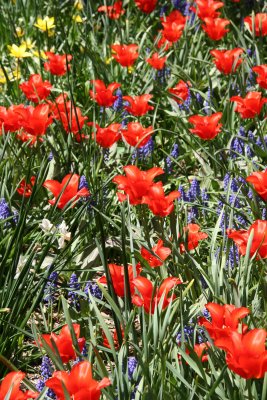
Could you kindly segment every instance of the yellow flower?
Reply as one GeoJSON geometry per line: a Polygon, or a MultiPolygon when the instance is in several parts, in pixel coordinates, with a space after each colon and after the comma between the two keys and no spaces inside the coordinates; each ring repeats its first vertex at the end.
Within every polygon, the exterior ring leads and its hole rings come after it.
{"type": "Polygon", "coordinates": [[[25,44],[26,45],[27,49],[31,49],[35,46],[35,42],[32,42],[31,39],[28,38],[24,40],[23,39],[22,44],[25,44]]]}
{"type": "Polygon", "coordinates": [[[38,19],[37,17],[37,23],[34,24],[37,28],[44,32],[46,32],[54,28],[55,26],[54,21],[55,23],[54,17],[51,17],[45,16],[45,18],[43,19],[39,17],[38,19]]]}
{"type": "Polygon", "coordinates": [[[8,46],[9,52],[10,50],[10,55],[14,57],[19,58],[31,57],[32,55],[32,54],[26,51],[26,44],[22,44],[19,46],[12,44],[12,46],[8,46]]]}
{"type": "Polygon", "coordinates": [[[72,18],[74,22],[79,23],[83,23],[83,20],[80,15],[74,15],[72,18]]]}
{"type": "Polygon", "coordinates": [[[16,33],[18,37],[22,37],[24,34],[24,32],[22,28],[20,27],[16,27],[16,33]]]}
{"type": "Polygon", "coordinates": [[[74,8],[80,11],[83,9],[83,4],[82,0],[76,0],[74,4],[74,8]]]}
{"type": "Polygon", "coordinates": [[[105,62],[107,65],[110,64],[113,59],[113,57],[109,57],[111,58],[107,58],[106,57],[105,62]]]}
{"type": "Polygon", "coordinates": [[[134,72],[134,67],[133,66],[129,66],[128,69],[128,73],[131,74],[132,74],[133,70],[134,72]]]}
{"type": "Polygon", "coordinates": [[[47,59],[48,58],[43,50],[40,51],[36,50],[37,51],[33,51],[33,56],[44,59],[47,59]]]}
{"type": "Polygon", "coordinates": [[[19,80],[21,78],[21,74],[19,69],[17,69],[15,70],[10,72],[9,75],[9,79],[10,81],[19,80]]]}
{"type": "Polygon", "coordinates": [[[5,84],[6,82],[6,77],[3,70],[1,68],[0,70],[0,82],[1,84],[5,84]]]}

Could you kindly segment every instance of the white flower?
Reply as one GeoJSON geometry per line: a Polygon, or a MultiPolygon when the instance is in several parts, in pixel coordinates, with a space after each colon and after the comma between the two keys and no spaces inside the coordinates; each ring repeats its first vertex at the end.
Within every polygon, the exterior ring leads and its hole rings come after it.
{"type": "Polygon", "coordinates": [[[55,228],[53,224],[47,219],[43,219],[41,224],[38,226],[45,232],[49,232],[53,233],[55,232],[55,228]]]}
{"type": "Polygon", "coordinates": [[[60,249],[64,247],[65,243],[65,241],[70,241],[71,237],[71,232],[68,232],[68,227],[65,222],[64,220],[57,228],[60,236],[58,238],[58,248],[60,249]]]}

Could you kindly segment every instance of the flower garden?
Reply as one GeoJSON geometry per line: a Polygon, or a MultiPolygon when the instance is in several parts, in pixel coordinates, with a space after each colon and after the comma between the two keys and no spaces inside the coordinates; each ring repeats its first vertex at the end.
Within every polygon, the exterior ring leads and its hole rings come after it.
{"type": "Polygon", "coordinates": [[[193,399],[230,400],[267,400],[267,361],[266,338],[267,285],[266,270],[267,248],[267,41],[267,3],[261,0],[101,0],[7,0],[0,3],[1,54],[0,69],[0,369],[0,400],[54,399],[61,400],[166,400],[193,399]]]}

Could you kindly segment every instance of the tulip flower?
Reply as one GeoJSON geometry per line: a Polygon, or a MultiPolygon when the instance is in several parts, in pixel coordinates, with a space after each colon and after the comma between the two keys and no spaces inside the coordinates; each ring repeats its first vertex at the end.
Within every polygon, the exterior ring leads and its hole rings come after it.
{"type": "Polygon", "coordinates": [[[88,189],[84,188],[78,190],[80,177],[76,174],[67,174],[64,178],[61,183],[55,180],[46,180],[42,185],[54,194],[54,199],[48,201],[52,205],[56,204],[57,208],[62,209],[70,202],[72,203],[76,201],[79,197],[86,197],[90,195],[88,189]]]}
{"type": "Polygon", "coordinates": [[[126,11],[122,8],[123,2],[121,1],[115,1],[113,5],[109,6],[102,6],[98,7],[98,12],[105,12],[110,19],[115,20],[119,19],[125,12],[126,11]]]}
{"type": "Polygon", "coordinates": [[[79,107],[75,107],[72,102],[68,102],[64,110],[58,113],[54,117],[54,118],[59,120],[62,124],[64,129],[67,133],[72,133],[78,137],[80,132],[84,125],[88,117],[84,117],[80,108],[79,107]]]}
{"type": "Polygon", "coordinates": [[[6,108],[2,106],[0,106],[0,118],[1,130],[0,135],[2,134],[2,130],[3,128],[5,132],[14,132],[20,129],[21,128],[21,124],[22,118],[20,115],[19,110],[24,110],[24,106],[25,105],[22,104],[18,105],[13,105],[8,108],[6,108]]]}
{"type": "Polygon", "coordinates": [[[84,400],[99,400],[101,395],[101,390],[111,384],[110,380],[105,377],[99,382],[93,379],[92,375],[92,371],[91,364],[87,361],[82,361],[75,365],[72,369],[70,373],[63,371],[58,371],[54,372],[52,378],[48,379],[45,383],[46,386],[53,390],[57,397],[57,400],[65,400],[65,391],[66,389],[71,399],[84,400]]]}
{"type": "Polygon", "coordinates": [[[200,231],[200,226],[196,224],[189,224],[185,227],[184,228],[184,232],[186,236],[186,244],[181,242],[180,247],[180,252],[183,253],[187,250],[190,251],[198,247],[199,241],[206,239],[209,236],[205,233],[200,231]]]}
{"type": "Polygon", "coordinates": [[[157,182],[159,183],[153,185],[150,189],[148,194],[143,197],[142,203],[147,204],[149,208],[153,213],[155,215],[159,216],[164,217],[170,214],[174,209],[174,200],[180,197],[180,191],[172,191],[169,195],[165,196],[163,187],[161,182],[157,182]]]}
{"type": "Polygon", "coordinates": [[[265,329],[253,329],[244,334],[242,334],[236,331],[229,332],[227,335],[223,335],[215,340],[215,345],[227,352],[226,361],[228,368],[245,379],[253,379],[251,378],[259,379],[264,377],[267,370],[267,352],[265,344],[267,333],[265,329]]]}
{"type": "Polygon", "coordinates": [[[177,10],[173,10],[168,16],[160,18],[163,26],[163,30],[161,32],[164,39],[171,43],[173,43],[179,40],[182,35],[186,22],[186,17],[185,17],[177,10]]]}
{"type": "Polygon", "coordinates": [[[154,53],[150,58],[146,59],[147,63],[151,65],[154,68],[158,70],[162,70],[165,66],[165,63],[167,59],[167,57],[161,57],[160,58],[159,53],[154,53]]]}
{"type": "Polygon", "coordinates": [[[235,112],[239,112],[241,116],[242,119],[254,118],[261,113],[262,106],[267,102],[267,98],[263,98],[261,93],[259,92],[250,92],[244,97],[246,98],[243,98],[239,96],[234,96],[230,98],[230,101],[235,102],[237,103],[237,107],[235,108],[235,112]]]}
{"type": "Polygon", "coordinates": [[[26,374],[20,371],[16,371],[18,372],[11,372],[7,374],[0,384],[0,400],[6,400],[4,399],[15,400],[28,400],[29,398],[33,399],[38,397],[40,393],[33,392],[29,390],[28,390],[24,392],[20,389],[20,385],[24,378],[25,378],[26,374]]]}
{"type": "Polygon", "coordinates": [[[243,49],[239,48],[234,48],[236,49],[228,50],[211,50],[210,53],[214,58],[213,62],[214,62],[216,66],[219,71],[225,74],[230,74],[236,71],[243,61],[243,60],[239,58],[242,53],[243,53],[243,49]]]}
{"type": "Polygon", "coordinates": [[[209,17],[204,19],[204,21],[205,25],[202,25],[202,29],[206,32],[209,38],[217,41],[222,39],[229,31],[229,29],[225,29],[226,26],[230,24],[230,20],[225,19],[221,18],[211,18],[209,17]]]}
{"type": "Polygon", "coordinates": [[[41,75],[37,74],[31,74],[29,80],[19,85],[20,88],[23,92],[27,98],[27,99],[36,103],[40,102],[40,100],[43,100],[47,98],[51,92],[52,86],[49,81],[43,81],[41,75]]]}
{"type": "MultiPolygon", "coordinates": [[[[117,351],[120,347],[120,346],[118,338],[117,331],[115,330],[112,336],[114,347],[117,351]]],[[[103,344],[104,347],[111,348],[111,346],[104,331],[102,332],[103,344]]],[[[121,327],[121,330],[122,338],[124,338],[124,331],[121,327]]]]}
{"type": "Polygon", "coordinates": [[[159,240],[157,244],[153,247],[152,246],[152,250],[155,255],[154,255],[142,246],[141,250],[141,254],[143,258],[147,261],[150,266],[150,267],[154,268],[163,265],[163,263],[171,253],[171,249],[163,246],[163,241],[159,240]]]}
{"type": "MultiPolygon", "coordinates": [[[[52,334],[42,334],[42,338],[51,349],[51,350],[55,352],[53,344],[56,345],[59,354],[61,358],[63,363],[66,363],[72,360],[76,359],[77,356],[74,348],[70,330],[69,329],[68,325],[64,325],[61,330],[60,334],[50,333],[52,334]]],[[[77,340],[80,353],[84,347],[85,343],[85,337],[80,338],[80,324],[73,324],[73,329],[77,340]]]]}
{"type": "Polygon", "coordinates": [[[110,84],[106,87],[105,83],[101,80],[92,80],[91,82],[94,86],[94,90],[90,90],[90,97],[97,102],[99,106],[106,107],[111,107],[114,103],[118,96],[113,96],[113,92],[121,86],[121,84],[115,82],[110,84]]]}
{"type": "MultiPolygon", "coordinates": [[[[207,303],[205,307],[209,312],[211,317],[211,321],[203,317],[200,317],[198,323],[206,328],[211,338],[214,340],[221,337],[222,333],[226,333],[234,331],[238,331],[239,327],[240,320],[246,317],[250,312],[248,308],[244,307],[237,308],[233,305],[226,304],[222,305],[214,303],[207,303]]],[[[247,331],[247,325],[242,323],[241,329],[243,333],[247,331]]]]}
{"type": "Polygon", "coordinates": [[[228,238],[233,239],[238,248],[240,254],[243,256],[246,255],[248,242],[251,234],[253,235],[253,237],[250,248],[250,257],[253,257],[256,253],[256,259],[263,259],[267,258],[267,220],[256,220],[251,226],[248,230],[239,230],[228,229],[227,232],[228,238]]]}
{"type": "Polygon", "coordinates": [[[252,184],[255,190],[261,198],[265,201],[267,201],[267,170],[266,170],[262,172],[255,172],[246,178],[246,181],[252,184]]]}
{"type": "Polygon", "coordinates": [[[149,128],[144,128],[139,122],[130,122],[125,129],[122,130],[122,135],[126,142],[131,146],[139,148],[145,145],[150,139],[153,132],[153,127],[151,126],[147,127],[149,128]]]}
{"type": "Polygon", "coordinates": [[[154,290],[152,282],[146,278],[141,276],[133,279],[133,284],[140,294],[141,295],[134,295],[132,298],[132,303],[139,307],[144,307],[145,312],[148,313],[154,314],[156,306],[157,307],[161,301],[162,303],[162,311],[177,297],[173,294],[168,297],[170,291],[177,285],[182,283],[180,279],[173,277],[166,278],[162,283],[158,289],[154,290]]]}
{"type": "Polygon", "coordinates": [[[30,183],[26,183],[26,181],[24,178],[20,183],[20,185],[17,191],[21,196],[23,196],[27,198],[31,196],[33,187],[35,185],[36,177],[34,176],[33,175],[30,179],[30,183]]]}
{"type": "Polygon", "coordinates": [[[152,12],[153,12],[156,7],[157,3],[157,0],[134,0],[137,7],[143,12],[148,14],[152,12]]]}
{"type": "Polygon", "coordinates": [[[126,67],[131,67],[139,56],[138,51],[138,45],[134,44],[126,45],[113,44],[111,47],[113,53],[112,56],[121,66],[126,67]]]}
{"type": "Polygon", "coordinates": [[[248,26],[250,31],[252,32],[254,28],[255,35],[259,37],[260,36],[266,36],[267,34],[267,13],[259,13],[252,17],[249,16],[244,19],[244,23],[248,26]]]}
{"type": "Polygon", "coordinates": [[[190,88],[191,84],[188,80],[188,82],[184,82],[183,80],[180,80],[176,86],[167,90],[167,91],[173,95],[172,98],[179,104],[181,104],[189,97],[190,93],[189,86],[190,88]]]}
{"type": "Polygon", "coordinates": [[[256,80],[260,87],[267,89],[267,64],[263,64],[252,68],[252,72],[253,71],[258,75],[256,79],[256,80]]]}
{"type": "Polygon", "coordinates": [[[64,55],[55,54],[52,52],[45,52],[45,54],[48,58],[49,61],[44,63],[44,67],[46,71],[49,71],[52,75],[61,76],[66,74],[67,70],[70,70],[70,66],[69,63],[72,59],[72,55],[62,54],[64,55]]]}
{"type": "MultiPolygon", "coordinates": [[[[125,295],[125,290],[124,279],[125,281],[124,272],[124,266],[113,264],[109,264],[108,266],[111,277],[114,290],[117,296],[122,297],[126,296],[125,295]]],[[[134,293],[133,278],[134,280],[134,271],[132,266],[128,264],[128,272],[131,295],[132,294],[134,293]]],[[[107,284],[107,280],[106,276],[102,276],[99,280],[99,282],[103,284],[107,284]]],[[[141,266],[137,264],[136,268],[136,272],[137,276],[140,274],[141,270],[141,266]]]]}
{"type": "Polygon", "coordinates": [[[197,115],[191,116],[188,120],[190,123],[194,125],[194,129],[190,129],[190,132],[196,135],[202,139],[205,140],[211,140],[215,138],[221,130],[222,124],[218,124],[218,123],[222,117],[222,112],[218,112],[209,116],[203,116],[197,115]]]}
{"type": "Polygon", "coordinates": [[[150,169],[146,171],[139,170],[136,166],[132,165],[124,166],[124,169],[126,176],[120,175],[115,176],[112,181],[118,185],[118,190],[124,191],[124,193],[116,193],[120,202],[125,201],[129,197],[130,204],[134,205],[141,204],[144,196],[148,194],[150,189],[154,184],[153,179],[157,176],[163,174],[164,172],[162,168],[156,167],[150,169]]]}
{"type": "Polygon", "coordinates": [[[219,1],[207,0],[196,0],[195,2],[198,8],[192,7],[191,6],[191,10],[195,13],[196,13],[198,17],[202,20],[206,18],[218,18],[221,13],[216,11],[220,8],[224,6],[224,3],[219,1]]]}
{"type": "Polygon", "coordinates": [[[40,136],[45,135],[47,127],[52,123],[52,119],[49,115],[49,105],[45,104],[40,104],[35,107],[31,106],[16,109],[16,113],[20,115],[20,124],[23,129],[28,133],[33,136],[40,136]]]}
{"type": "Polygon", "coordinates": [[[90,122],[86,125],[91,126],[95,126],[96,128],[96,133],[92,133],[92,136],[101,147],[105,148],[109,148],[115,144],[121,137],[121,124],[112,124],[104,128],[102,128],[97,124],[95,124],[91,122],[90,122]]]}
{"type": "Polygon", "coordinates": [[[124,100],[131,104],[124,106],[124,109],[129,113],[137,117],[145,115],[147,112],[154,109],[154,107],[148,104],[148,102],[153,96],[149,94],[143,94],[145,95],[137,96],[123,96],[123,100],[124,100]]]}

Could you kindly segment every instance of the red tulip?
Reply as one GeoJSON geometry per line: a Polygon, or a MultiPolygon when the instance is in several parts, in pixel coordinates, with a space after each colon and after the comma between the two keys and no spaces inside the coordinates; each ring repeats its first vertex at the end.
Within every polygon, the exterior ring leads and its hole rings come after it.
{"type": "Polygon", "coordinates": [[[148,64],[149,64],[154,68],[158,70],[162,70],[164,68],[167,57],[159,57],[159,53],[154,53],[151,57],[146,60],[148,64]]]}
{"type": "MultiPolygon", "coordinates": [[[[203,317],[199,317],[199,325],[204,326],[213,340],[221,337],[222,333],[227,334],[233,331],[238,331],[239,327],[240,320],[246,317],[250,312],[248,308],[244,307],[237,308],[233,305],[225,304],[226,305],[221,305],[214,303],[207,303],[205,307],[210,313],[211,317],[211,321],[210,321],[203,317]]],[[[242,323],[242,333],[246,332],[248,326],[242,323]]]]}
{"type": "Polygon", "coordinates": [[[54,372],[52,378],[48,379],[45,384],[48,387],[53,390],[57,397],[57,400],[65,400],[64,388],[68,392],[70,399],[81,400],[99,400],[101,395],[101,389],[102,389],[110,385],[111,383],[109,379],[105,377],[99,382],[93,379],[92,375],[92,371],[91,364],[87,361],[82,361],[75,365],[72,369],[70,373],[63,371],[58,371],[54,372]]]}
{"type": "Polygon", "coordinates": [[[261,198],[265,201],[267,201],[267,170],[266,170],[262,172],[255,172],[246,178],[247,179],[245,180],[253,185],[255,190],[261,198]]]}
{"type": "Polygon", "coordinates": [[[204,21],[205,25],[202,25],[202,29],[206,32],[210,39],[215,40],[217,41],[222,39],[229,31],[229,29],[225,29],[226,26],[230,24],[231,21],[226,19],[218,18],[205,18],[204,21]]]}
{"type": "Polygon", "coordinates": [[[39,101],[47,98],[51,92],[52,86],[49,81],[43,81],[41,75],[37,74],[32,74],[29,79],[29,80],[19,85],[20,88],[23,92],[27,98],[27,99],[36,103],[40,102],[39,101]]]}
{"type": "Polygon", "coordinates": [[[182,80],[180,80],[176,86],[167,90],[167,91],[173,95],[172,97],[178,104],[182,104],[187,99],[190,94],[190,92],[189,88],[191,85],[192,84],[188,81],[189,82],[185,82],[182,80]]]}
{"type": "Polygon", "coordinates": [[[136,166],[132,165],[124,166],[124,169],[126,176],[118,175],[113,178],[114,183],[118,184],[118,190],[124,191],[124,193],[117,193],[118,198],[121,202],[127,199],[128,195],[130,204],[135,205],[142,203],[143,196],[147,195],[150,189],[154,184],[153,180],[155,177],[164,173],[163,169],[156,167],[152,168],[147,171],[143,171],[139,170],[136,166]]]}
{"type": "Polygon", "coordinates": [[[153,96],[149,94],[143,94],[145,95],[137,96],[123,96],[123,100],[124,100],[131,104],[128,106],[124,106],[124,107],[127,111],[129,113],[137,117],[145,115],[147,112],[154,109],[154,107],[148,104],[148,102],[153,96]]]}
{"type": "Polygon", "coordinates": [[[150,266],[150,267],[154,268],[163,265],[163,263],[171,253],[171,249],[163,246],[163,241],[159,240],[157,244],[152,248],[153,254],[149,251],[143,247],[141,249],[141,254],[143,258],[147,261],[150,266]]]}
{"type": "Polygon", "coordinates": [[[194,11],[201,20],[203,20],[206,18],[217,18],[221,13],[216,11],[220,8],[224,6],[224,3],[219,1],[207,0],[196,0],[197,8],[197,10],[195,7],[191,7],[192,11],[194,11]]]}
{"type": "Polygon", "coordinates": [[[143,12],[148,14],[152,12],[156,8],[157,2],[157,0],[134,0],[137,7],[143,12]]]}
{"type": "Polygon", "coordinates": [[[263,378],[267,370],[267,352],[265,344],[267,334],[265,329],[254,329],[244,334],[242,334],[236,331],[229,332],[227,335],[223,335],[215,341],[215,345],[220,348],[221,348],[227,352],[226,358],[226,362],[229,368],[237,374],[246,379],[250,379],[254,378],[258,379],[263,378]]]}
{"type": "Polygon", "coordinates": [[[221,130],[222,124],[218,123],[222,117],[222,112],[218,112],[209,116],[203,116],[197,115],[191,116],[188,120],[190,123],[194,125],[194,129],[190,129],[190,132],[196,135],[202,139],[205,140],[211,140],[215,138],[221,130]]]}
{"type": "Polygon", "coordinates": [[[26,181],[24,178],[20,183],[20,185],[17,191],[21,196],[23,196],[27,198],[31,196],[33,187],[35,185],[36,177],[34,176],[33,175],[30,179],[30,183],[26,183],[26,181]]]}
{"type": "Polygon", "coordinates": [[[91,82],[94,86],[94,90],[90,90],[90,97],[97,102],[99,106],[107,107],[111,107],[114,103],[118,96],[113,96],[113,92],[121,86],[121,84],[115,82],[110,84],[106,87],[105,83],[101,80],[92,80],[91,82]]]}
{"type": "Polygon", "coordinates": [[[77,139],[78,136],[79,137],[80,132],[84,125],[88,117],[84,117],[80,108],[79,107],[75,107],[72,102],[67,102],[67,105],[65,110],[55,115],[55,119],[58,119],[62,123],[64,130],[68,133],[73,133],[77,139]]]}
{"type": "Polygon", "coordinates": [[[163,30],[160,30],[158,33],[160,34],[160,38],[157,43],[157,47],[160,48],[162,48],[163,47],[166,52],[173,44],[173,43],[168,41],[163,35],[163,30]]]}
{"type": "Polygon", "coordinates": [[[66,74],[67,70],[70,70],[70,66],[69,63],[72,59],[72,55],[63,54],[65,55],[54,54],[53,52],[47,52],[45,53],[49,60],[48,62],[45,62],[44,67],[46,71],[50,71],[50,73],[54,75],[61,76],[66,74]]]}
{"type": "Polygon", "coordinates": [[[22,118],[19,113],[20,110],[24,110],[24,106],[25,105],[22,104],[18,105],[13,105],[8,108],[1,106],[0,107],[0,124],[1,126],[0,135],[2,135],[2,130],[3,128],[5,132],[14,132],[20,129],[21,127],[21,122],[22,118]]]}
{"type": "Polygon", "coordinates": [[[247,24],[251,32],[254,28],[255,35],[258,36],[266,36],[267,34],[267,13],[259,13],[254,16],[256,17],[251,17],[249,16],[244,19],[245,24],[247,24]]]}
{"type": "Polygon", "coordinates": [[[180,252],[183,253],[187,250],[189,251],[194,249],[198,247],[200,241],[205,239],[209,236],[207,234],[203,232],[199,232],[200,230],[200,226],[196,224],[188,224],[185,228],[184,226],[184,230],[186,237],[186,245],[183,243],[180,244],[180,252]]]}
{"type": "Polygon", "coordinates": [[[230,101],[238,103],[237,104],[237,108],[236,106],[235,112],[239,112],[241,116],[241,118],[245,119],[250,118],[254,118],[261,113],[262,106],[267,102],[267,98],[262,98],[262,94],[259,92],[250,92],[244,97],[246,98],[243,98],[239,96],[234,96],[230,98],[230,101]]]}
{"type": "Polygon", "coordinates": [[[151,126],[147,127],[149,128],[144,128],[139,122],[130,122],[125,129],[122,130],[122,135],[126,142],[131,146],[139,148],[145,145],[150,139],[153,132],[153,127],[151,126]]]}
{"type": "Polygon", "coordinates": [[[28,133],[33,136],[40,136],[45,135],[47,127],[52,123],[52,119],[49,115],[49,105],[45,104],[40,104],[35,107],[31,106],[26,107],[17,109],[16,112],[19,115],[21,127],[28,133]]]}
{"type": "Polygon", "coordinates": [[[132,303],[139,307],[144,307],[145,312],[149,313],[154,314],[155,309],[161,301],[162,303],[162,311],[177,297],[173,294],[169,297],[168,296],[170,291],[177,285],[182,283],[180,279],[173,277],[166,278],[158,289],[154,290],[153,286],[151,281],[144,277],[140,276],[133,280],[133,284],[140,294],[141,295],[134,295],[132,298],[132,303]]]}
{"type": "Polygon", "coordinates": [[[166,40],[172,43],[177,41],[178,40],[179,40],[182,35],[186,22],[186,17],[185,17],[177,10],[173,10],[169,15],[165,17],[161,17],[161,21],[163,26],[162,34],[166,40]]]}
{"type": "Polygon", "coordinates": [[[147,204],[149,208],[153,213],[155,215],[159,216],[164,217],[170,214],[174,209],[174,200],[180,197],[180,191],[172,191],[169,195],[165,196],[163,187],[161,182],[157,182],[159,183],[153,185],[150,189],[148,194],[143,197],[142,203],[147,204]]]}
{"type": "MultiPolygon", "coordinates": [[[[115,349],[117,350],[121,347],[120,346],[118,338],[117,331],[115,330],[112,337],[115,349]]],[[[103,342],[103,346],[109,348],[111,348],[111,346],[104,331],[102,333],[103,342]]],[[[121,330],[122,338],[124,338],[124,331],[121,327],[121,330]]]]}
{"type": "Polygon", "coordinates": [[[86,125],[90,126],[94,125],[96,128],[96,133],[93,133],[92,136],[101,147],[105,148],[109,148],[121,138],[121,134],[120,132],[121,128],[121,124],[112,124],[104,128],[102,128],[98,125],[91,122],[86,125]]]}
{"type": "Polygon", "coordinates": [[[267,64],[263,64],[252,68],[253,71],[258,75],[256,79],[256,80],[260,87],[267,89],[267,64]]]}
{"type": "Polygon", "coordinates": [[[63,93],[59,95],[53,102],[49,100],[46,101],[50,108],[50,113],[52,114],[53,118],[60,120],[60,113],[63,112],[67,112],[71,109],[72,105],[72,103],[71,101],[67,101],[68,96],[67,93],[63,93]]]}
{"type": "Polygon", "coordinates": [[[27,400],[30,398],[37,398],[39,395],[39,393],[33,392],[29,390],[28,390],[24,392],[20,389],[20,385],[23,379],[25,378],[26,374],[22,372],[18,371],[16,372],[11,372],[7,374],[0,384],[0,400],[6,400],[4,399],[15,400],[27,400]]]}
{"type": "MultiPolygon", "coordinates": [[[[64,325],[61,330],[60,334],[50,333],[52,334],[42,334],[43,339],[53,352],[55,352],[53,345],[53,342],[56,346],[59,354],[61,358],[63,363],[66,363],[72,360],[76,359],[77,356],[73,346],[73,343],[70,331],[68,325],[64,325]]],[[[73,329],[75,333],[77,340],[80,352],[81,352],[84,347],[85,343],[85,337],[80,338],[80,324],[73,324],[73,329]]]]}
{"type": "Polygon", "coordinates": [[[98,12],[104,12],[107,14],[108,18],[115,20],[119,19],[125,12],[126,11],[122,8],[123,2],[121,1],[116,1],[113,5],[109,6],[101,6],[98,8],[98,12]]]}
{"type": "Polygon", "coordinates": [[[207,350],[209,349],[210,345],[210,343],[208,342],[202,342],[204,343],[196,344],[194,346],[194,350],[197,355],[202,362],[204,362],[208,361],[208,357],[207,350]]]}
{"type": "MultiPolygon", "coordinates": [[[[119,265],[114,264],[110,264],[108,265],[111,277],[114,290],[117,296],[121,297],[125,297],[124,272],[124,267],[119,265]]],[[[134,271],[132,265],[128,265],[128,273],[130,286],[131,294],[135,293],[134,292],[133,280],[134,278],[134,271]]],[[[106,276],[102,276],[99,280],[99,282],[103,284],[107,284],[107,280],[106,276]]],[[[141,270],[141,266],[137,264],[136,268],[136,272],[137,276],[140,274],[141,270]]]]}
{"type": "Polygon", "coordinates": [[[84,196],[85,197],[90,195],[88,189],[84,188],[78,190],[79,184],[79,175],[75,174],[69,174],[64,177],[61,183],[55,180],[46,180],[43,184],[43,186],[53,193],[55,199],[49,200],[49,204],[55,205],[56,203],[57,208],[62,209],[70,202],[73,203],[79,198],[84,196]]]}
{"type": "Polygon", "coordinates": [[[213,61],[219,71],[225,74],[230,74],[234,72],[236,72],[237,69],[243,61],[243,60],[239,58],[242,53],[243,53],[243,49],[239,48],[234,48],[236,49],[228,50],[212,50],[210,51],[211,55],[215,57],[213,61]]]}
{"type": "Polygon", "coordinates": [[[248,242],[249,238],[253,230],[253,237],[250,249],[250,257],[253,257],[256,253],[256,259],[263,259],[267,258],[267,221],[263,220],[256,220],[251,226],[248,230],[242,230],[236,231],[238,230],[228,229],[227,232],[228,238],[233,239],[238,248],[240,253],[242,256],[246,254],[248,242]]]}
{"type": "Polygon", "coordinates": [[[115,44],[111,46],[111,48],[113,52],[112,57],[121,65],[125,67],[129,67],[132,66],[138,57],[139,56],[138,51],[138,45],[134,44],[126,45],[124,45],[115,44]]]}

